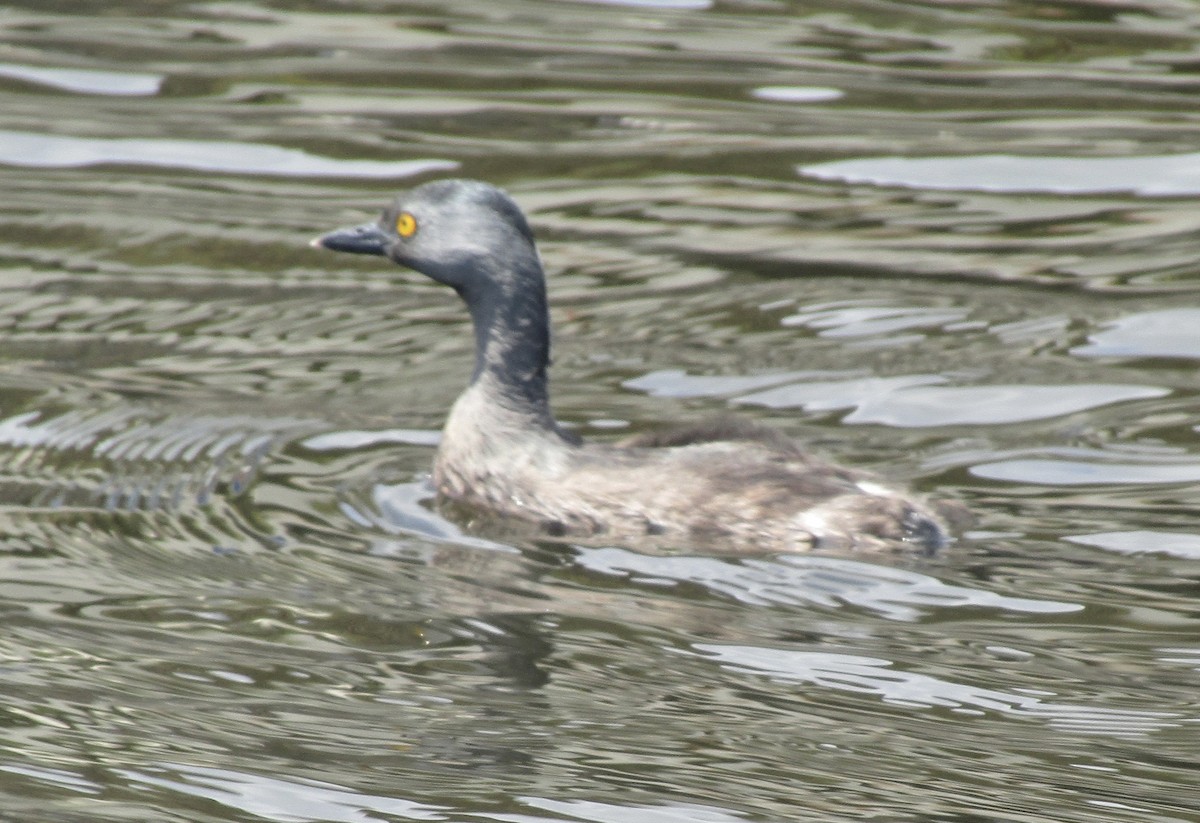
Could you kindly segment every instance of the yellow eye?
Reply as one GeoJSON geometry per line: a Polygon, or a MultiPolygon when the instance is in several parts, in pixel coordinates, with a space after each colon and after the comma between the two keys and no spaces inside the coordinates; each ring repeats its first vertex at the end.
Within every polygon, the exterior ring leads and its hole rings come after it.
{"type": "Polygon", "coordinates": [[[412,236],[417,231],[417,222],[413,215],[407,212],[403,212],[397,217],[396,224],[396,231],[402,237],[407,238],[412,236]]]}

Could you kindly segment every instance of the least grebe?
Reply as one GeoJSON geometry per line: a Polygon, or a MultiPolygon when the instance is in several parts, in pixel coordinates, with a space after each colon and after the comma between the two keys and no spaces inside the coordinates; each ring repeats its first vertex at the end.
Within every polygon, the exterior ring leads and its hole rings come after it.
{"type": "Polygon", "coordinates": [[[442,180],[422,185],[397,198],[375,222],[332,232],[313,241],[313,245],[337,251],[384,256],[454,289],[470,311],[476,342],[475,366],[469,385],[451,409],[436,456],[433,477],[439,497],[493,518],[515,519],[551,535],[601,539],[637,544],[644,540],[739,551],[854,549],[938,548],[948,540],[946,522],[938,507],[885,486],[866,473],[830,464],[803,451],[792,440],[771,429],[744,421],[723,420],[609,444],[585,443],[557,423],[550,409],[548,389],[550,330],[544,273],[532,233],[522,211],[507,194],[487,183],[467,180],[442,180]]]}

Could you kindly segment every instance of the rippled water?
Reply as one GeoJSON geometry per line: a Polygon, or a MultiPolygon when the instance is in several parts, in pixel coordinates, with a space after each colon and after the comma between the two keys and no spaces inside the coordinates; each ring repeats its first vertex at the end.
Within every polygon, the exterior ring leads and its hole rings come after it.
{"type": "Polygon", "coordinates": [[[1171,0],[1032,3],[542,2],[25,2],[0,8],[0,524],[0,818],[16,820],[359,821],[1165,821],[1200,820],[1200,432],[1200,6],[1171,0]],[[468,375],[471,341],[465,314],[446,291],[383,263],[310,250],[315,233],[369,216],[398,188],[450,172],[504,184],[530,213],[552,278],[557,413],[589,438],[732,411],[779,427],[829,455],[969,505],[975,527],[936,559],[652,554],[632,546],[544,546],[468,531],[431,510],[425,480],[442,417],[468,375]]]}

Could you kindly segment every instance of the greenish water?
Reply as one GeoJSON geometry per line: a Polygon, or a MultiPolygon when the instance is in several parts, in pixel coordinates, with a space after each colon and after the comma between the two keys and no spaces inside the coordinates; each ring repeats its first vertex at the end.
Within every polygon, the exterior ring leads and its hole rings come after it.
{"type": "Polygon", "coordinates": [[[1200,8],[1187,3],[588,2],[61,2],[6,3],[0,14],[0,820],[27,821],[789,821],[1200,821],[1200,617],[1200,154],[1200,8]],[[531,216],[551,278],[557,414],[589,438],[733,411],[779,427],[833,457],[969,505],[976,527],[936,559],[659,555],[630,546],[532,546],[469,533],[431,511],[423,483],[443,416],[469,374],[472,338],[454,295],[394,266],[310,250],[312,235],[371,216],[398,188],[451,173],[505,185],[531,216]]]}

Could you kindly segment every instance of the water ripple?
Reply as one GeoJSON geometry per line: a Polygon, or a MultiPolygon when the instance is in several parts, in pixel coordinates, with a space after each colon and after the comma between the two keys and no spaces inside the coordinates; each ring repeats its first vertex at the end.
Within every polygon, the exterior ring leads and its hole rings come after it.
{"type": "Polygon", "coordinates": [[[849,423],[869,423],[903,427],[919,427],[1008,424],[1053,418],[1124,401],[1162,397],[1170,393],[1168,389],[1148,386],[1087,384],[1068,386],[1009,385],[979,386],[940,386],[947,378],[937,375],[910,375],[897,377],[791,384],[736,398],[736,402],[778,408],[800,407],[811,412],[847,408],[853,409],[842,421],[849,423]]]}
{"type": "Polygon", "coordinates": [[[1091,194],[1127,192],[1150,197],[1200,195],[1200,152],[1173,155],[1105,157],[982,155],[927,157],[878,157],[799,166],[800,174],[818,179],[934,190],[976,191],[1006,193],[1091,194]]]}
{"type": "Polygon", "coordinates": [[[318,156],[296,149],[230,141],[135,138],[89,138],[0,130],[0,164],[19,167],[72,168],[101,165],[126,165],[159,167],[223,173],[299,177],[401,178],[434,171],[449,171],[459,167],[457,162],[440,159],[419,159],[398,161],[345,160],[318,156]]]}
{"type": "Polygon", "coordinates": [[[1093,459],[1085,460],[1061,458],[1015,458],[977,464],[970,467],[970,473],[977,477],[1008,482],[1060,486],[1114,485],[1193,483],[1200,481],[1200,463],[1194,460],[1173,462],[1135,462],[1114,460],[1111,456],[1097,453],[1093,459]]]}
{"type": "Polygon", "coordinates": [[[164,789],[220,803],[225,806],[269,820],[284,821],[339,821],[343,823],[363,823],[382,820],[371,812],[407,820],[445,820],[444,808],[408,800],[365,794],[339,785],[306,779],[269,777],[226,769],[181,765],[170,765],[159,769],[149,770],[120,769],[115,772],[136,785],[164,789]]]}
{"type": "Polygon", "coordinates": [[[783,318],[780,322],[784,326],[805,326],[816,329],[822,337],[865,337],[875,335],[889,335],[898,332],[927,328],[942,328],[949,324],[959,322],[967,316],[968,310],[957,308],[919,307],[836,303],[805,307],[796,313],[783,318]]]}
{"type": "Polygon", "coordinates": [[[712,806],[686,802],[648,805],[616,804],[582,800],[564,801],[538,797],[521,797],[521,801],[535,808],[555,813],[554,818],[532,817],[527,815],[489,814],[486,818],[513,823],[550,823],[554,821],[592,821],[596,823],[743,823],[745,816],[736,812],[712,806]]]}
{"type": "Polygon", "coordinates": [[[1194,534],[1165,532],[1146,529],[1131,530],[1074,535],[1069,535],[1062,538],[1070,542],[1099,548],[1126,555],[1141,554],[1160,554],[1188,560],[1200,560],[1200,535],[1194,534]]]}
{"type": "Polygon", "coordinates": [[[832,689],[877,695],[885,702],[914,707],[941,707],[978,713],[991,712],[1041,719],[1060,729],[1117,736],[1138,736],[1178,725],[1184,718],[1171,712],[1137,711],[1068,705],[1033,696],[948,681],[927,675],[896,670],[888,660],[844,654],[773,649],[751,646],[696,643],[696,651],[735,671],[763,675],[788,681],[810,683],[832,689]]]}
{"type": "Polygon", "coordinates": [[[9,63],[0,63],[0,76],[21,80],[76,93],[121,96],[143,96],[157,94],[165,77],[159,74],[32,66],[9,63]]]}
{"type": "Polygon", "coordinates": [[[735,403],[773,408],[799,408],[812,413],[850,409],[842,422],[879,424],[908,428],[960,425],[998,425],[1054,418],[1125,401],[1158,398],[1171,394],[1169,389],[1153,386],[1113,384],[946,386],[950,378],[937,374],[915,374],[884,377],[859,375],[849,372],[783,372],[754,375],[691,375],[678,369],[652,372],[624,382],[624,387],[663,397],[720,397],[750,391],[730,399],[735,403]]]}
{"type": "Polygon", "coordinates": [[[24,482],[40,485],[32,503],[50,507],[99,505],[108,510],[149,510],[178,507],[188,501],[204,505],[220,483],[234,496],[246,490],[253,481],[265,457],[283,443],[323,425],[316,419],[235,415],[158,416],[131,406],[98,410],[79,409],[44,418],[42,411],[25,412],[0,421],[0,446],[7,451],[0,456],[0,468],[24,482]]]}
{"type": "Polygon", "coordinates": [[[789,555],[770,560],[742,559],[737,561],[702,557],[656,557],[613,547],[582,550],[576,562],[582,567],[602,574],[626,577],[640,585],[663,586],[691,583],[751,605],[815,605],[832,608],[848,603],[896,621],[914,621],[938,608],[989,608],[1021,614],[1061,614],[1081,611],[1082,605],[1054,600],[1008,597],[990,591],[948,584],[919,572],[830,557],[789,555]]]}
{"type": "Polygon", "coordinates": [[[835,88],[803,86],[761,86],[752,90],[751,94],[754,98],[771,102],[794,103],[806,103],[829,102],[840,99],[845,96],[844,91],[835,88]]]}
{"type": "Polygon", "coordinates": [[[1071,349],[1072,354],[1084,357],[1150,357],[1200,359],[1200,309],[1187,307],[1157,310],[1127,315],[1111,322],[1101,330],[1088,335],[1088,343],[1071,349]]]}

